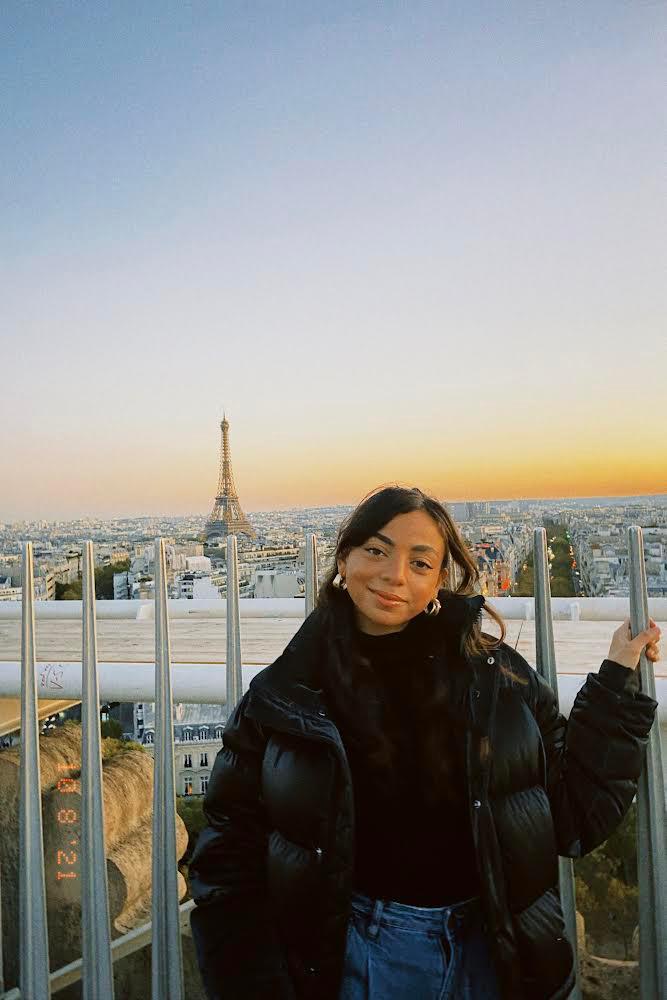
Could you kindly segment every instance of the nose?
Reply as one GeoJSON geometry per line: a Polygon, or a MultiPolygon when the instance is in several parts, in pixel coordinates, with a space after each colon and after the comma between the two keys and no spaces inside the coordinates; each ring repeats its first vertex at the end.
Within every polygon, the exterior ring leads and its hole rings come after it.
{"type": "Polygon", "coordinates": [[[407,557],[395,551],[390,557],[385,560],[381,576],[382,579],[395,585],[405,582],[407,567],[407,557]]]}

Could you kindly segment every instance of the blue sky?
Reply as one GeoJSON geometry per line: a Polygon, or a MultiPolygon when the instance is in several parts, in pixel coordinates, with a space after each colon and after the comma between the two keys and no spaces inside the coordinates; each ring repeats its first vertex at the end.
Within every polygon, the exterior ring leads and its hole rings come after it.
{"type": "Polygon", "coordinates": [[[224,406],[230,419],[236,479],[245,507],[353,501],[385,479],[416,481],[446,497],[666,491],[667,449],[657,413],[665,379],[665,43],[667,16],[663,3],[588,3],[6,3],[2,11],[0,177],[3,211],[0,269],[3,374],[0,378],[0,450],[4,454],[0,517],[207,510],[217,478],[218,423],[224,406]]]}

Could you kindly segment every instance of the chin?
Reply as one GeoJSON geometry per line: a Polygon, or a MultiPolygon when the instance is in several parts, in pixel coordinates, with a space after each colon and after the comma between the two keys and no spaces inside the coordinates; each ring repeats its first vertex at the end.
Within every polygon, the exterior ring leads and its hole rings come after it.
{"type": "Polygon", "coordinates": [[[409,623],[410,617],[406,617],[405,614],[399,614],[394,610],[379,611],[374,608],[372,613],[364,613],[367,620],[378,626],[383,627],[403,628],[409,623]]]}

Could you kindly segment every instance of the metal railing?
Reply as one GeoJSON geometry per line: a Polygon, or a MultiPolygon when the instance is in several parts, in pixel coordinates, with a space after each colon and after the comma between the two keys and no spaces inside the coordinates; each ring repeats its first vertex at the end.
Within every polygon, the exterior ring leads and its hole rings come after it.
{"type": "MultiPolygon", "coordinates": [[[[558,684],[552,621],[550,610],[551,599],[547,547],[547,534],[544,528],[534,530],[533,545],[535,608],[536,663],[537,669],[554,691],[557,705],[559,701],[558,684]]],[[[559,857],[559,878],[561,899],[568,937],[575,953],[575,961],[578,962],[577,947],[575,883],[573,862],[571,858],[559,857]]],[[[570,1000],[582,1000],[581,986],[578,980],[570,995],[570,1000]]]]}
{"type": "MultiPolygon", "coordinates": [[[[82,883],[82,957],[50,975],[49,970],[38,735],[32,543],[26,541],[23,552],[23,599],[21,609],[21,704],[19,934],[20,969],[19,987],[1,995],[7,1000],[41,1000],[81,978],[84,1000],[113,999],[113,962],[152,941],[152,1000],[183,1000],[181,936],[193,903],[178,904],[173,717],[173,675],[170,647],[164,541],[156,539],[156,580],[154,605],[156,665],[145,665],[153,674],[152,697],[136,697],[137,701],[154,700],[156,707],[152,850],[152,921],[111,942],[105,860],[99,713],[99,684],[95,624],[96,618],[92,542],[85,543],[82,599],[83,625],[83,657],[80,690],[82,698],[82,765],[81,769],[83,878],[82,883]]],[[[638,823],[641,998],[647,1000],[667,995],[666,938],[667,896],[665,838],[665,799],[661,748],[657,723],[650,733],[647,762],[638,788],[638,823]]],[[[526,618],[535,609],[537,667],[558,693],[552,625],[554,600],[550,599],[544,528],[534,533],[535,600],[524,608],[526,618]]],[[[236,537],[227,537],[228,598],[225,607],[227,642],[226,690],[217,671],[218,701],[234,705],[243,693],[236,537]]],[[[631,579],[630,613],[633,636],[649,624],[641,528],[629,528],[631,579]]],[[[576,948],[572,863],[561,859],[560,878],[568,932],[576,948]]],[[[306,610],[315,606],[317,582],[315,536],[308,534],[306,545],[306,610]]],[[[653,664],[642,654],[640,665],[641,690],[655,697],[653,664]]],[[[627,605],[613,609],[620,619],[627,616],[627,605]]],[[[571,995],[575,1000],[581,995],[578,985],[571,995]]],[[[500,600],[493,603],[502,612],[500,600]]]]}
{"type": "MultiPolygon", "coordinates": [[[[585,621],[619,621],[628,616],[628,599],[611,597],[555,597],[550,599],[552,620],[585,621]]],[[[238,602],[240,617],[248,619],[287,618],[303,619],[307,600],[315,600],[306,596],[290,598],[240,598],[238,602]]],[[[181,619],[198,620],[227,618],[227,599],[171,599],[167,601],[170,620],[181,619]]],[[[134,600],[96,600],[96,620],[124,620],[153,621],[155,601],[134,600]]],[[[69,620],[80,621],[82,617],[82,600],[54,601],[41,600],[34,602],[35,620],[69,620]]],[[[493,604],[505,620],[535,620],[535,601],[533,597],[491,597],[493,604]]],[[[0,601],[0,621],[21,620],[21,601],[0,601]]],[[[651,616],[658,620],[667,620],[667,597],[650,597],[648,603],[651,616]]]]}
{"type": "Polygon", "coordinates": [[[82,960],[83,996],[92,1000],[106,1000],[113,997],[113,968],[109,919],[109,907],[102,791],[101,738],[99,720],[99,686],[97,668],[97,644],[95,610],[95,580],[92,542],[86,540],[83,552],[82,592],[84,605],[82,647],[83,670],[81,788],[81,842],[83,863],[82,874],[82,960]]]}

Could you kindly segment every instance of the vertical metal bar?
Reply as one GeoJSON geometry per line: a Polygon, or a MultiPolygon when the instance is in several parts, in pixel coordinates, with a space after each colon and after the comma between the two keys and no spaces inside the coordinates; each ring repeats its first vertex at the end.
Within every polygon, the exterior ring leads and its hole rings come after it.
{"type": "Polygon", "coordinates": [[[227,718],[230,718],[243,693],[241,655],[240,624],[239,583],[237,543],[237,537],[231,534],[226,537],[227,588],[226,609],[226,692],[227,718]]]}
{"type": "Polygon", "coordinates": [[[3,950],[2,945],[3,940],[2,925],[2,862],[0,858],[0,998],[5,991],[4,978],[3,950]]]}
{"type": "Polygon", "coordinates": [[[310,532],[306,534],[305,549],[305,615],[306,617],[314,610],[317,598],[318,580],[317,547],[316,549],[316,535],[310,532]]]}
{"type": "Polygon", "coordinates": [[[445,581],[445,587],[452,592],[455,592],[458,584],[458,566],[450,554],[448,557],[448,568],[447,577],[445,581]]]}
{"type": "Polygon", "coordinates": [[[82,990],[84,1000],[113,1000],[114,992],[109,913],[102,785],[102,772],[99,709],[99,692],[95,611],[95,579],[92,541],[85,541],[83,554],[82,599],[83,623],[82,662],[82,766],[81,774],[82,888],[82,990]]]}
{"type": "MultiPolygon", "coordinates": [[[[664,770],[657,717],[649,735],[645,765],[639,777],[637,799],[637,842],[638,860],[640,971],[640,995],[643,1000],[653,1000],[658,997],[667,997],[667,840],[665,814],[664,770]]],[[[635,636],[648,627],[649,621],[647,588],[642,528],[638,526],[629,526],[628,531],[631,636],[635,636]]],[[[639,663],[640,686],[643,693],[654,699],[656,695],[653,663],[642,652],[639,663]]]]}
{"type": "MultiPolygon", "coordinates": [[[[537,670],[552,688],[558,706],[559,700],[557,670],[553,632],[546,532],[545,528],[537,528],[533,534],[534,589],[536,658],[537,670]]],[[[577,949],[576,914],[576,900],[573,861],[569,858],[559,857],[559,879],[561,900],[567,933],[574,952],[577,977],[575,985],[569,995],[572,1000],[581,1000],[582,996],[581,990],[577,949]]]]}
{"type": "Polygon", "coordinates": [[[152,878],[152,1000],[183,1000],[183,979],[177,871],[175,771],[174,762],[173,713],[169,626],[167,608],[167,578],[164,540],[158,537],[155,542],[155,653],[156,657],[155,688],[154,792],[153,799],[152,878]]]}
{"type": "Polygon", "coordinates": [[[41,802],[41,782],[37,709],[37,683],[35,665],[34,582],[32,542],[26,542],[23,547],[22,574],[21,683],[21,721],[19,847],[19,939],[20,961],[19,984],[22,998],[46,998],[50,996],[48,938],[41,802]]]}

